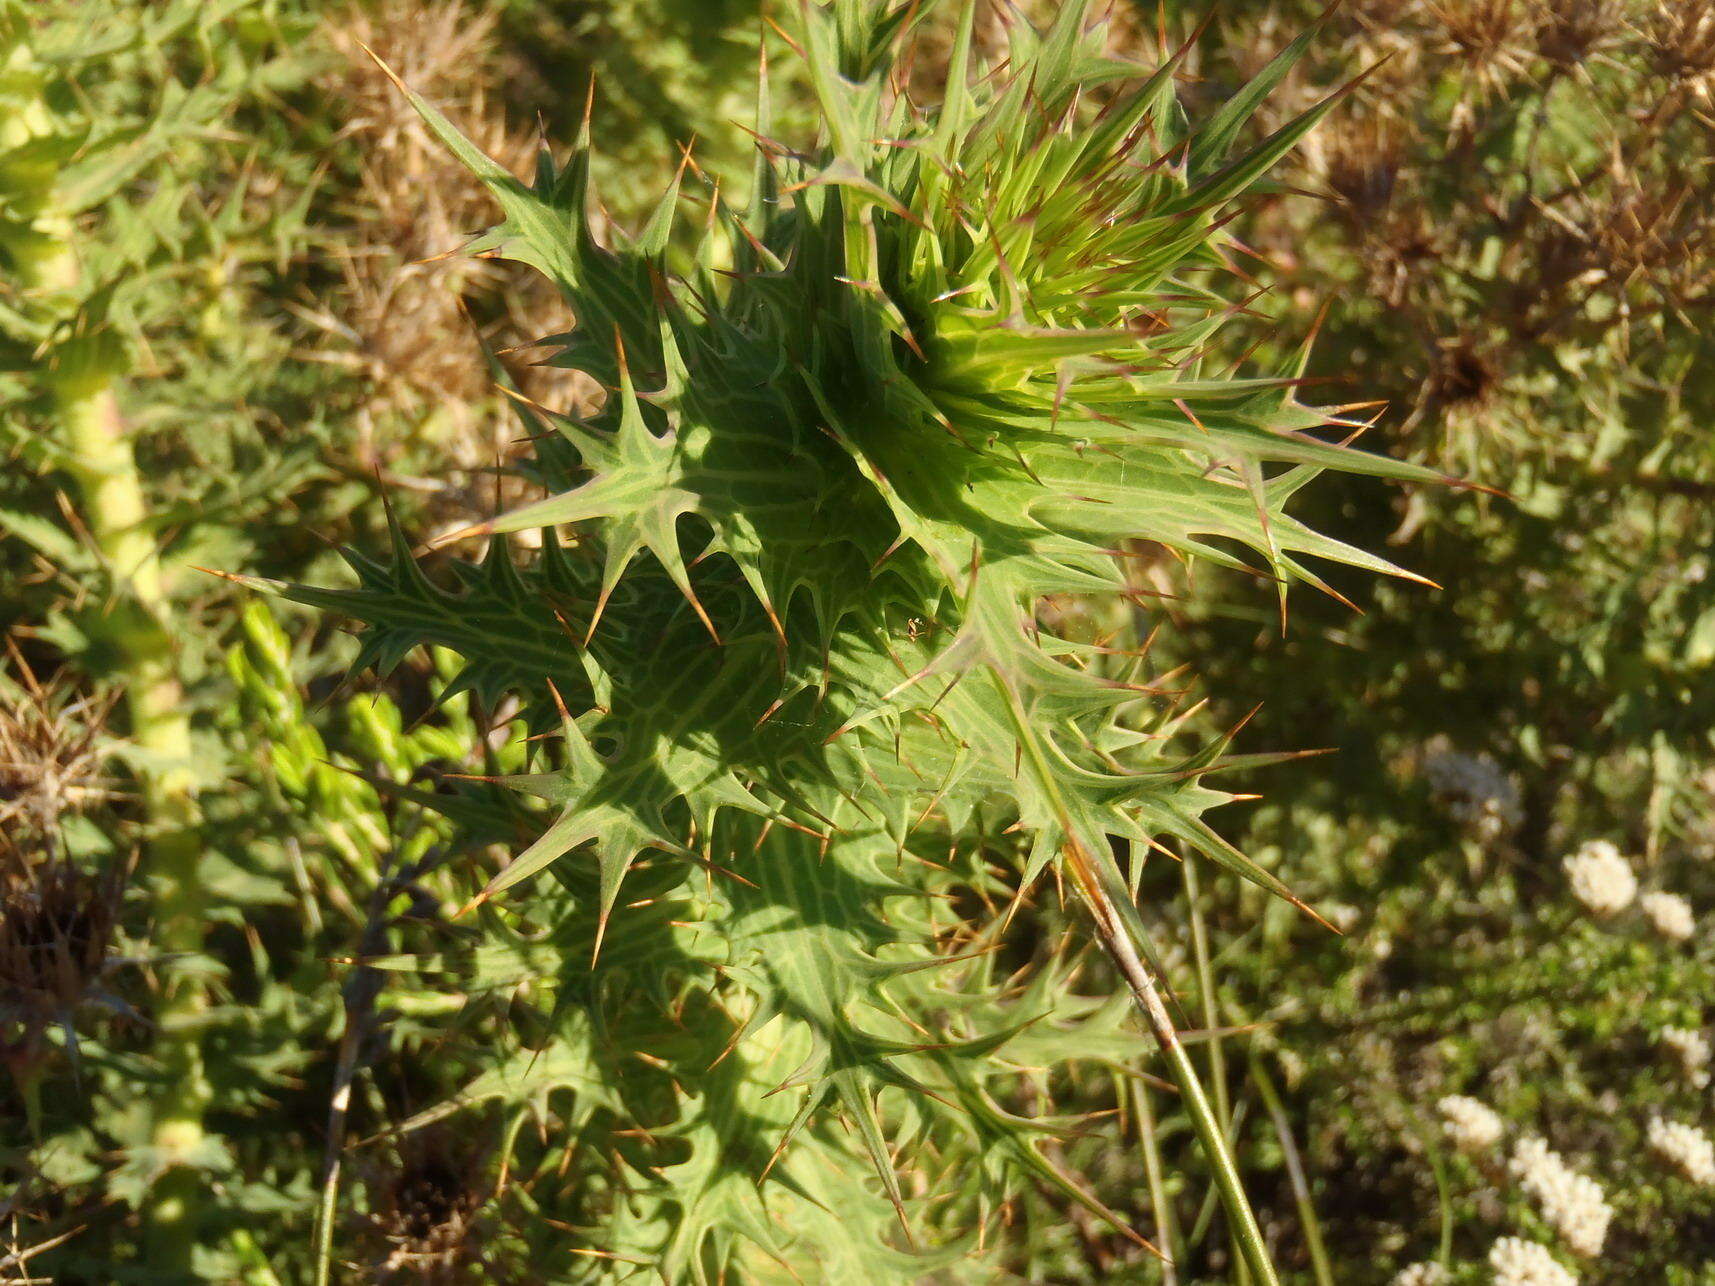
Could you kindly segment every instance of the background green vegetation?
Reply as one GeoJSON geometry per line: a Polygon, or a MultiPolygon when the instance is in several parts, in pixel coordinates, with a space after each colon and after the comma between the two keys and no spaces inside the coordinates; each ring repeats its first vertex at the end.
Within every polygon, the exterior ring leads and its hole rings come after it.
{"type": "MultiPolygon", "coordinates": [[[[633,1198],[678,1146],[648,1136],[673,1117],[676,1069],[712,1063],[727,1028],[693,1011],[659,1025],[660,960],[701,968],[694,943],[634,940],[590,983],[587,942],[555,935],[586,890],[545,880],[528,922],[452,915],[542,825],[508,795],[447,777],[516,771],[527,757],[518,707],[444,694],[457,663],[432,652],[346,679],[357,646],[327,620],[196,569],[320,584],[349,583],[327,540],[380,554],[392,539],[381,497],[413,539],[451,533],[530,493],[511,470],[523,428],[496,385],[569,409],[594,387],[514,346],[567,324],[554,293],[510,264],[442,256],[494,220],[488,201],[361,52],[366,44],[506,166],[528,171],[538,123],[558,146],[577,135],[591,78],[601,220],[636,231],[694,139],[692,180],[748,196],[755,58],[769,44],[780,136],[809,128],[809,87],[753,3],[509,0],[488,11],[427,0],[35,3],[0,3],[0,697],[0,1048],[6,1058],[0,1275],[70,1283],[649,1279],[683,1214],[633,1198]],[[565,1031],[569,994],[599,1030],[565,1031]],[[582,1253],[624,1243],[643,1263],[582,1253]]],[[[1434,579],[1440,589],[1330,573],[1336,598],[1296,590],[1283,630],[1270,587],[1140,549],[1140,616],[1161,667],[1191,665],[1205,735],[1241,727],[1239,751],[1335,750],[1246,775],[1263,800],[1216,815],[1222,833],[1345,931],[1337,938],[1230,875],[1162,861],[1143,870],[1139,903],[1283,1279],[1365,1284],[1429,1259],[1480,1282],[1497,1236],[1539,1239],[1585,1282],[1705,1282],[1715,1273],[1715,1196],[1650,1149],[1653,1116],[1710,1128],[1709,1093],[1662,1044],[1663,1031],[1706,1027],[1715,962],[1701,923],[1715,903],[1715,465],[1710,166],[1715,14],[1700,0],[1351,0],[1263,107],[1259,134],[1379,62],[1232,225],[1264,287],[1221,342],[1266,370],[1291,362],[1308,336],[1316,402],[1374,404],[1368,447],[1487,489],[1397,489],[1329,473],[1301,495],[1307,523],[1434,579]],[[1604,1189],[1614,1220],[1600,1254],[1580,1256],[1505,1162],[1520,1136],[1539,1135],[1604,1189]],[[1688,940],[1664,937],[1636,907],[1599,918],[1574,897],[1561,860],[1594,838],[1614,841],[1646,887],[1688,897],[1698,922],[1688,940]],[[1509,1130],[1490,1150],[1457,1148],[1435,1106],[1450,1093],[1483,1099],[1509,1130]]],[[[1175,1258],[1168,1268],[1052,1185],[1020,1185],[971,1257],[922,1272],[923,1280],[1223,1282],[1245,1279],[1189,1122],[1149,1048],[1105,997],[1116,985],[1076,913],[1045,889],[1013,919],[995,976],[1030,966],[1064,1011],[1004,1093],[1009,1112],[1076,1125],[1043,1151],[1175,1258]]],[[[796,1219],[826,1273],[877,1281],[895,1228],[878,1184],[812,1147],[796,1219]]],[[[1315,16],[1295,0],[1234,0],[1190,53],[1176,92],[1194,117],[1223,102],[1315,16]]],[[[723,1072],[735,1102],[790,1075],[806,1051],[789,1047],[723,1072]]],[[[1158,15],[1117,8],[1113,47],[1154,66],[1158,15]]],[[[920,31],[913,89],[939,97],[951,27],[920,31]]],[[[1158,18],[1174,45],[1202,14],[1180,3],[1158,18]]],[[[1109,629],[1071,601],[1044,606],[1068,628],[1109,629]]],[[[746,1281],[782,1272],[752,1249],[730,1271],[746,1281]]],[[[999,18],[980,5],[977,50],[1000,48],[999,18]]],[[[776,1137],[793,1117],[778,1095],[756,1133],[776,1137]]],[[[956,897],[1007,896],[961,871],[956,897]]]]}

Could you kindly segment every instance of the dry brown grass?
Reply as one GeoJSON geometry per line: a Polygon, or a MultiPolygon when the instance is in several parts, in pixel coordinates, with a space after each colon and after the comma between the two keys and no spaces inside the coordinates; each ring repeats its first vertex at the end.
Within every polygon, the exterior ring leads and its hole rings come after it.
{"type": "MultiPolygon", "coordinates": [[[[377,6],[348,9],[326,23],[326,38],[341,57],[321,88],[349,114],[342,136],[360,161],[358,194],[349,215],[349,236],[334,252],[343,283],[339,316],[322,318],[328,332],[344,337],[340,348],[372,393],[364,410],[365,464],[386,458],[387,437],[406,431],[433,433],[448,457],[451,508],[462,511],[470,474],[514,450],[517,423],[493,398],[493,377],[476,328],[493,350],[507,350],[566,325],[552,288],[531,272],[458,253],[469,240],[495,220],[495,206],[480,184],[429,134],[374,58],[446,113],[479,147],[515,173],[525,176],[535,161],[536,140],[509,125],[488,89],[502,79],[493,12],[454,0],[424,5],[418,0],[385,0],[377,6]]],[[[507,363],[510,373],[531,395],[550,400],[563,385],[525,360],[507,363]]]]}

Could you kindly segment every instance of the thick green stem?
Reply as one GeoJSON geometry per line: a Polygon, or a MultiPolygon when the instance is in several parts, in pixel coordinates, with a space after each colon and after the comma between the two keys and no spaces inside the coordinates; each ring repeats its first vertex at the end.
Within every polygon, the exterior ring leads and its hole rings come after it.
{"type": "MultiPolygon", "coordinates": [[[[81,517],[112,578],[114,601],[104,618],[106,636],[120,657],[131,742],[139,752],[138,784],[148,827],[145,879],[152,894],[155,950],[172,959],[202,950],[204,907],[197,876],[200,849],[190,730],[171,640],[162,620],[167,608],[156,545],[147,527],[146,498],[109,376],[93,370],[49,379],[67,453],[64,465],[77,482],[81,517]]],[[[163,1086],[153,1105],[151,1139],[155,1164],[164,1170],[149,1203],[151,1265],[169,1268],[188,1267],[200,1182],[194,1160],[204,1138],[202,1118],[210,1096],[201,1060],[200,1030],[207,999],[200,978],[170,965],[155,1015],[158,1032],[155,1050],[163,1086]]]]}
{"type": "MultiPolygon", "coordinates": [[[[154,915],[154,948],[168,958],[193,954],[203,947],[203,903],[197,877],[200,846],[190,730],[171,637],[165,623],[169,610],[145,492],[115,393],[118,361],[100,339],[73,330],[73,336],[44,350],[37,375],[50,401],[60,434],[57,460],[77,484],[78,518],[111,577],[110,603],[92,628],[113,651],[123,686],[146,830],[146,868],[154,915]]],[[[158,1030],[155,1051],[162,1087],[152,1106],[151,1157],[162,1173],[150,1201],[150,1267],[171,1274],[188,1274],[201,1184],[196,1164],[204,1139],[202,1120],[209,1096],[200,1050],[200,1028],[207,1000],[201,980],[192,972],[171,967],[154,1015],[158,1030]]],[[[15,281],[49,313],[75,306],[81,280],[72,221],[56,206],[52,171],[43,170],[31,191],[14,194],[15,217],[0,238],[15,281]]],[[[50,123],[45,103],[37,103],[0,129],[13,144],[47,132],[50,123]]]]}

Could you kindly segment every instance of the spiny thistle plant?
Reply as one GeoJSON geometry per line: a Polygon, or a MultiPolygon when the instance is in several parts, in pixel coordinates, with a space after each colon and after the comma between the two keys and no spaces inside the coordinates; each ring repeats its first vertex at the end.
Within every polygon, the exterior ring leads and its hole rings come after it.
{"type": "Polygon", "coordinates": [[[1088,0],[1067,3],[1044,33],[1018,23],[995,66],[972,67],[974,0],[961,8],[942,102],[925,107],[900,90],[899,52],[932,4],[804,3],[789,35],[820,106],[822,136],[797,147],[774,140],[764,71],[754,191],[745,209],[688,195],[689,160],[639,234],[601,245],[590,227],[590,122],[564,166],[544,152],[528,186],[480,153],[425,101],[404,90],[435,133],[488,184],[506,217],[476,248],[534,265],[560,289],[578,321],[550,357],[609,390],[598,411],[574,417],[520,402],[536,448],[524,473],[547,494],[461,535],[491,535],[487,557],[437,584],[397,529],[390,557],[351,553],[357,588],[270,587],[365,623],[360,663],[385,670],[424,644],[465,658],[455,690],[519,698],[541,733],[539,770],[500,780],[550,807],[544,828],[472,900],[502,944],[477,962],[492,977],[552,957],[552,1035],[425,1120],[498,1098],[512,1105],[511,1141],[556,1091],[561,1153],[605,1127],[616,1167],[606,1199],[583,1198],[579,1248],[620,1272],[641,1263],[671,1280],[851,1271],[862,1280],[914,1280],[981,1248],[1020,1183],[1041,1182],[1129,1233],[1129,1227],[1043,1152],[1063,1123],[1010,1110],[1019,1073],[1092,1055],[1129,1065],[1142,1046],[1098,1037],[1102,1016],[1051,967],[1010,979],[993,961],[1013,914],[1046,879],[1071,890],[1156,1041],[1213,1170],[1234,1239],[1256,1280],[1276,1280],[1220,1130],[1177,1034],[1133,887],[1149,852],[1208,862],[1296,903],[1284,882],[1225,843],[1202,816],[1230,798],[1206,779],[1259,761],[1188,741],[1188,713],[1125,638],[1056,636],[1043,602],[1127,603],[1149,616],[1133,567],[1154,551],[1256,571],[1284,592],[1323,560],[1385,573],[1389,564],[1307,528],[1287,511],[1293,495],[1327,467],[1420,482],[1437,476],[1347,447],[1361,422],[1298,401],[1296,370],[1246,377],[1204,359],[1234,312],[1224,223],[1235,203],[1330,108],[1332,97],[1254,145],[1239,146],[1248,117],[1305,47],[1305,36],[1204,122],[1185,121],[1174,92],[1180,54],[1148,69],[1110,56],[1088,0]],[[683,207],[695,204],[704,230],[693,266],[673,273],[666,251],[683,207]],[[642,1109],[633,1055],[665,1074],[642,1109]]]}

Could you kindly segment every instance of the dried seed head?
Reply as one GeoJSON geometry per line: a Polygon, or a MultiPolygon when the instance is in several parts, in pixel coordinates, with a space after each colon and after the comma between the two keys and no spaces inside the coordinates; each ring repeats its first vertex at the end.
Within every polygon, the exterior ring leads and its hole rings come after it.
{"type": "Polygon", "coordinates": [[[1401,307],[1409,299],[1435,289],[1438,279],[1433,269],[1446,253],[1445,237],[1425,216],[1423,209],[1414,203],[1406,202],[1386,214],[1377,229],[1365,238],[1359,252],[1372,290],[1379,299],[1391,307],[1401,307]]]}
{"type": "Polygon", "coordinates": [[[393,1166],[366,1177],[370,1203],[369,1225],[372,1237],[380,1243],[373,1258],[380,1261],[381,1274],[396,1274],[399,1279],[429,1282],[457,1282],[472,1265],[480,1247],[475,1233],[480,1214],[491,1194],[485,1165],[477,1147],[447,1131],[430,1127],[401,1137],[393,1166]]]}
{"type": "Polygon", "coordinates": [[[0,1043],[15,1075],[27,1071],[43,1056],[43,1035],[52,1027],[70,1032],[79,1008],[104,1000],[100,981],[113,962],[110,953],[125,874],[118,865],[101,874],[58,857],[32,863],[10,841],[0,840],[0,1034],[0,1043]]]}
{"type": "Polygon", "coordinates": [[[1613,43],[1624,33],[1626,12],[1625,0],[1536,0],[1534,7],[1535,43],[1538,53],[1551,64],[1562,69],[1572,69],[1613,43]]]}
{"type": "Polygon", "coordinates": [[[1331,131],[1326,153],[1327,183],[1360,226],[1366,226],[1389,208],[1400,177],[1403,157],[1401,130],[1393,118],[1372,114],[1342,122],[1337,130],[1331,131]]]}
{"type": "Polygon", "coordinates": [[[14,641],[7,639],[7,651],[18,685],[9,691],[0,687],[0,831],[14,836],[28,836],[51,847],[61,814],[105,793],[104,785],[96,775],[102,753],[99,743],[103,725],[114,704],[114,695],[72,697],[63,675],[44,683],[38,679],[14,641]]]}
{"type": "Polygon", "coordinates": [[[1576,225],[1545,218],[1530,229],[1526,251],[1529,267],[1520,277],[1512,292],[1514,333],[1535,337],[1550,329],[1552,318],[1564,313],[1569,290],[1580,280],[1589,278],[1594,266],[1593,246],[1588,232],[1576,225]]]}
{"type": "Polygon", "coordinates": [[[1658,75],[1689,89],[1700,98],[1708,99],[1715,84],[1715,7],[1706,0],[1658,0],[1642,27],[1649,49],[1651,65],[1658,75]]]}
{"type": "Polygon", "coordinates": [[[1484,89],[1491,88],[1523,69],[1533,24],[1518,0],[1442,0],[1429,6],[1429,12],[1441,29],[1444,52],[1459,60],[1484,89]]]}
{"type": "Polygon", "coordinates": [[[1706,172],[1673,172],[1644,176],[1616,156],[1601,202],[1588,211],[1589,231],[1597,266],[1616,287],[1641,281],[1669,301],[1700,294],[1709,284],[1711,252],[1715,250],[1715,219],[1709,208],[1715,194],[1706,172]]]}
{"type": "Polygon", "coordinates": [[[1446,342],[1440,347],[1435,365],[1430,375],[1429,397],[1443,410],[1458,415],[1479,411],[1493,402],[1504,381],[1503,372],[1492,354],[1467,337],[1446,342]]]}

